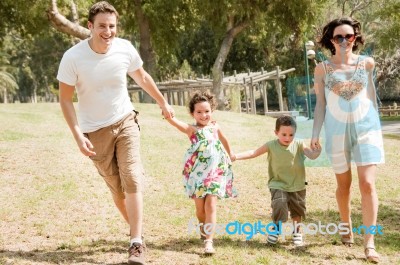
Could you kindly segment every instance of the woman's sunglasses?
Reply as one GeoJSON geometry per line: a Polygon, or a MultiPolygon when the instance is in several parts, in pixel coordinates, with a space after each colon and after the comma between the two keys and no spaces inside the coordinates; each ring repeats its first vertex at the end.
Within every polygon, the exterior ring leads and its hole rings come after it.
{"type": "Polygon", "coordinates": [[[356,34],[347,34],[344,36],[340,35],[336,35],[332,38],[335,43],[340,44],[344,42],[344,40],[347,40],[347,42],[352,42],[354,41],[356,36],[354,35],[356,34]]]}

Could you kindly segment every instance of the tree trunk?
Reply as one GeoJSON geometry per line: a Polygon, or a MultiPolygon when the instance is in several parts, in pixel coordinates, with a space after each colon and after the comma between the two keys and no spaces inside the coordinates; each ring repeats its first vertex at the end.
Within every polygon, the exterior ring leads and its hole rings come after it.
{"type": "Polygon", "coordinates": [[[225,110],[225,99],[222,88],[222,78],[223,68],[228,54],[232,45],[235,36],[245,29],[249,24],[247,21],[239,23],[239,24],[234,26],[234,17],[233,16],[229,18],[228,26],[229,24],[228,29],[224,38],[221,45],[218,55],[214,63],[212,71],[213,79],[213,94],[216,96],[219,110],[225,110]]]}
{"type": "Polygon", "coordinates": [[[4,95],[3,102],[4,103],[6,103],[4,104],[8,103],[8,101],[7,88],[4,87],[3,92],[3,97],[4,95]]]}
{"type": "Polygon", "coordinates": [[[38,85],[34,84],[33,92],[32,94],[32,98],[31,96],[32,103],[37,103],[37,86],[38,85]]]}
{"type": "Polygon", "coordinates": [[[47,15],[54,28],[61,32],[65,33],[78,38],[82,40],[87,38],[91,35],[89,29],[83,27],[76,23],[73,23],[58,12],[57,4],[56,0],[52,0],[50,9],[47,11],[47,15]]]}
{"type": "MultiPolygon", "coordinates": [[[[135,15],[138,22],[140,39],[140,44],[139,51],[142,59],[144,63],[144,69],[155,79],[157,71],[156,64],[156,54],[153,48],[151,41],[150,26],[148,17],[144,13],[142,7],[142,0],[134,0],[135,15]]],[[[153,100],[146,92],[144,94],[143,102],[148,103],[153,102],[153,100]]]]}

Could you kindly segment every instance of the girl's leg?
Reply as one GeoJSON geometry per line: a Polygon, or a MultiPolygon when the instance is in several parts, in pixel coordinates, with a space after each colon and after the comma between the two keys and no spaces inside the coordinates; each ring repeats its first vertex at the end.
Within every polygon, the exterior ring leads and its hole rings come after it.
{"type": "Polygon", "coordinates": [[[348,223],[351,227],[351,219],[350,214],[351,216],[350,199],[350,189],[352,181],[352,179],[351,170],[347,170],[349,171],[339,174],[336,174],[337,185],[336,194],[336,198],[341,222],[346,223],[348,223]]]}
{"type": "MultiPolygon", "coordinates": [[[[361,198],[362,214],[363,224],[368,227],[369,226],[376,225],[378,208],[378,199],[375,186],[376,165],[369,165],[365,166],[358,166],[359,185],[361,194],[361,198]]],[[[374,235],[365,233],[364,238],[364,246],[374,248],[374,235]]]]}
{"type": "Polygon", "coordinates": [[[205,198],[194,198],[195,205],[196,209],[196,215],[200,224],[202,224],[200,227],[200,233],[201,239],[205,239],[205,236],[203,228],[204,225],[206,220],[205,206],[205,198]]]}
{"type": "Polygon", "coordinates": [[[205,221],[206,214],[205,211],[205,198],[194,198],[195,205],[196,209],[196,215],[198,219],[199,223],[203,223],[204,225],[205,221]]]}
{"type": "Polygon", "coordinates": [[[213,195],[207,195],[205,198],[205,202],[204,206],[205,210],[205,224],[213,225],[212,226],[212,228],[211,233],[206,233],[206,239],[208,240],[212,240],[213,238],[217,219],[216,214],[217,200],[217,196],[213,195]]]}

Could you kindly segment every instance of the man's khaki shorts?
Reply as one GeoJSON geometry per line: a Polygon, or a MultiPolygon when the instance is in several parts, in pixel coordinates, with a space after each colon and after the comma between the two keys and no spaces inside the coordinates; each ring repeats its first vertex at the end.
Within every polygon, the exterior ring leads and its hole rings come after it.
{"type": "Polygon", "coordinates": [[[140,156],[140,130],[137,118],[137,113],[133,111],[125,118],[111,125],[90,133],[85,133],[85,135],[91,142],[94,147],[95,156],[90,157],[97,169],[99,173],[103,178],[114,196],[121,198],[125,198],[124,192],[129,193],[143,192],[144,172],[140,156]]]}

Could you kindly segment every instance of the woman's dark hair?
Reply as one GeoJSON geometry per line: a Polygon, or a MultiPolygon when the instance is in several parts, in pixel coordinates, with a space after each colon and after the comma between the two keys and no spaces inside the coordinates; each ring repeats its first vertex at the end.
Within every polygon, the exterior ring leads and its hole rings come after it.
{"type": "Polygon", "coordinates": [[[280,127],[283,126],[291,126],[295,131],[297,130],[297,126],[296,122],[291,116],[287,115],[283,115],[283,116],[278,117],[276,121],[275,128],[276,131],[279,131],[280,127]]]}
{"type": "Polygon", "coordinates": [[[326,25],[324,27],[322,32],[322,36],[319,42],[318,43],[323,47],[331,51],[332,56],[333,55],[335,54],[335,50],[334,46],[331,41],[334,36],[333,35],[335,28],[342,25],[348,25],[352,27],[354,31],[356,38],[354,41],[354,45],[352,49],[355,52],[358,48],[359,43],[360,45],[364,44],[364,38],[361,34],[361,23],[356,20],[350,17],[344,17],[342,18],[336,19],[330,22],[326,25]]]}
{"type": "Polygon", "coordinates": [[[197,91],[192,97],[189,103],[189,110],[191,114],[193,113],[195,108],[195,104],[202,102],[209,102],[212,111],[214,110],[216,106],[216,102],[214,96],[208,92],[207,91],[201,92],[197,91]]]}

